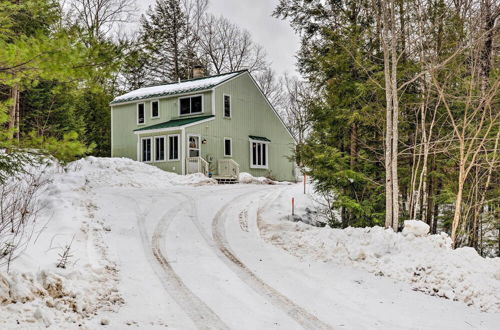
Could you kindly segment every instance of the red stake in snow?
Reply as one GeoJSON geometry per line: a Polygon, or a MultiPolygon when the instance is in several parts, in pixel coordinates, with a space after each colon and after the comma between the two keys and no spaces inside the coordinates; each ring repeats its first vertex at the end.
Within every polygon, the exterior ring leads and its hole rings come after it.
{"type": "Polygon", "coordinates": [[[292,217],[294,214],[294,197],[292,197],[292,217]]]}
{"type": "Polygon", "coordinates": [[[305,173],[304,174],[304,194],[306,194],[306,183],[307,177],[305,173]]]}

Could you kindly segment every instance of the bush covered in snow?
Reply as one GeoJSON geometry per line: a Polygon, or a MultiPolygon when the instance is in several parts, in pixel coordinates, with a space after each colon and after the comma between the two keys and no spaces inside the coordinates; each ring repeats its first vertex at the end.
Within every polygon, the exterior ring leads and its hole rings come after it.
{"type": "Polygon", "coordinates": [[[380,227],[335,229],[329,227],[319,228],[307,225],[301,222],[293,223],[286,221],[263,225],[261,229],[264,237],[271,242],[302,258],[307,258],[346,265],[350,265],[364,269],[378,276],[386,276],[410,283],[414,289],[428,294],[463,302],[489,312],[500,312],[500,258],[482,258],[473,248],[460,248],[455,250],[451,249],[451,240],[445,232],[438,235],[427,235],[429,226],[419,221],[405,221],[405,228],[402,233],[395,233],[390,229],[385,229],[380,227]]]}

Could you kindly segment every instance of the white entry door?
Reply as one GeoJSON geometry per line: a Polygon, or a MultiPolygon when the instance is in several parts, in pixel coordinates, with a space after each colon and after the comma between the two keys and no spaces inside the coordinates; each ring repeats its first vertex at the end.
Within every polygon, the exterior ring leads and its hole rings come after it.
{"type": "Polygon", "coordinates": [[[187,174],[195,173],[199,172],[199,161],[198,156],[199,158],[201,153],[200,150],[200,135],[187,135],[187,174]]]}
{"type": "Polygon", "coordinates": [[[188,149],[188,157],[199,157],[200,155],[200,136],[198,135],[188,135],[188,145],[187,143],[188,149]]]}

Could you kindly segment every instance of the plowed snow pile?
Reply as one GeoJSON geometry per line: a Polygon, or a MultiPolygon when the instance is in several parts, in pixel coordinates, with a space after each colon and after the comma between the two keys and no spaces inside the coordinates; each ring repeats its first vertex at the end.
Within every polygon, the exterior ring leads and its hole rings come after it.
{"type": "MultiPolygon", "coordinates": [[[[53,163],[35,168],[30,167],[26,170],[33,175],[41,175],[50,182],[40,191],[37,203],[41,208],[35,225],[28,229],[34,233],[23,254],[11,263],[9,273],[6,272],[6,266],[0,267],[0,329],[35,328],[47,327],[68,328],[68,324],[74,324],[73,328],[86,328],[82,322],[86,319],[95,315],[101,310],[115,311],[124,301],[118,289],[119,270],[109,252],[106,241],[111,229],[95,211],[96,207],[92,199],[95,195],[95,188],[110,186],[163,188],[168,186],[188,184],[195,185],[215,183],[202,175],[182,176],[162,171],[152,166],[126,159],[89,157],[74,162],[65,167],[53,163]],[[65,249],[70,244],[70,256],[65,268],[56,267],[65,249]]],[[[6,184],[23,186],[25,174],[17,178],[11,178],[6,184]]]]}
{"type": "Polygon", "coordinates": [[[451,240],[445,232],[438,235],[428,235],[429,226],[421,221],[410,220],[405,222],[405,228],[402,233],[394,233],[391,228],[387,230],[382,227],[334,229],[328,226],[321,228],[308,225],[302,222],[293,222],[275,210],[275,214],[264,214],[260,228],[265,239],[301,258],[317,260],[335,264],[349,265],[364,269],[378,276],[385,276],[410,283],[414,290],[432,295],[463,302],[489,312],[500,312],[500,258],[482,258],[474,249],[465,247],[453,250],[451,246],[451,240]]]}

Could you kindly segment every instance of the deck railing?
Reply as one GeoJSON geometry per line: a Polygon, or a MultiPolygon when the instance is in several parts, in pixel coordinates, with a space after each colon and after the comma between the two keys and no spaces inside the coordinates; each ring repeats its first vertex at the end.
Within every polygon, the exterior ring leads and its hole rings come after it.
{"type": "Polygon", "coordinates": [[[209,169],[209,165],[208,162],[201,157],[187,157],[186,167],[187,169],[187,174],[200,173],[204,174],[204,175],[208,176],[209,169]]]}
{"type": "Polygon", "coordinates": [[[222,159],[218,160],[218,175],[219,177],[223,177],[238,178],[240,169],[239,168],[239,164],[232,159],[222,159]]]}

